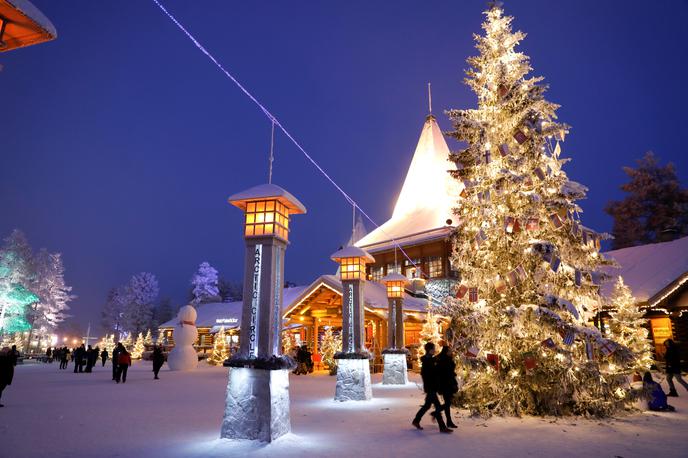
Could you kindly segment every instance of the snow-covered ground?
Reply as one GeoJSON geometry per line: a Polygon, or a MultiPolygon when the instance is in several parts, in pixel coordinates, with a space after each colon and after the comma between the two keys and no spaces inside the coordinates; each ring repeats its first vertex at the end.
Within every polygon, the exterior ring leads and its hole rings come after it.
{"type": "Polygon", "coordinates": [[[463,410],[455,416],[460,428],[452,434],[440,434],[427,415],[423,422],[425,431],[416,431],[409,422],[423,399],[416,374],[411,376],[412,383],[400,388],[382,387],[380,374],[373,375],[373,401],[337,403],[333,400],[335,379],[324,374],[291,377],[291,413],[293,433],[267,445],[218,439],[228,375],[226,369],[201,365],[196,373],[161,372],[161,380],[153,381],[150,363],[138,362],[130,369],[127,383],[118,385],[111,381],[110,366],[96,368],[93,374],[58,371],[58,364],[18,366],[13,384],[3,394],[4,408],[0,409],[0,457],[120,457],[269,456],[398,457],[403,456],[532,457],[686,457],[686,432],[688,428],[688,394],[679,386],[681,398],[670,398],[678,413],[638,413],[607,421],[599,421],[576,418],[472,419],[463,410]]]}

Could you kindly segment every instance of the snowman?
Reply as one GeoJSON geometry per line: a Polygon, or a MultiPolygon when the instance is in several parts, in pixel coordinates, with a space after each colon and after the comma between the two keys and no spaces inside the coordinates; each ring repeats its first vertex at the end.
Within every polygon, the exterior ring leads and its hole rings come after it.
{"type": "Polygon", "coordinates": [[[174,336],[175,346],[168,356],[168,364],[171,370],[176,371],[190,371],[196,369],[198,362],[198,357],[193,345],[199,335],[195,324],[197,316],[197,312],[190,304],[181,308],[178,313],[178,323],[174,331],[174,336]]]}

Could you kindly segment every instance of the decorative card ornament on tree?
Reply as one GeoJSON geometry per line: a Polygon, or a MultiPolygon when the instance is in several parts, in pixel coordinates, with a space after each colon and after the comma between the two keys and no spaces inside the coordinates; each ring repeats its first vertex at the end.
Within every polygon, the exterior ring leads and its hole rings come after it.
{"type": "Polygon", "coordinates": [[[502,157],[507,157],[505,156],[509,155],[509,148],[507,144],[505,143],[504,143],[499,146],[499,151],[502,157]]]}
{"type": "Polygon", "coordinates": [[[474,244],[477,250],[484,242],[486,239],[487,241],[487,236],[481,228],[478,233],[476,235],[474,239],[474,244]]]}
{"type": "Polygon", "coordinates": [[[506,282],[501,278],[497,278],[494,283],[495,291],[496,289],[497,293],[501,294],[505,292],[507,287],[506,282]]]}
{"type": "Polygon", "coordinates": [[[494,367],[496,371],[500,371],[500,363],[498,354],[490,353],[486,355],[486,359],[488,363],[489,364],[493,367],[494,367]]]}
{"type": "Polygon", "coordinates": [[[539,221],[537,218],[531,217],[532,218],[528,218],[526,225],[526,230],[531,231],[535,231],[539,230],[539,221]]]}
{"type": "Polygon", "coordinates": [[[526,370],[529,371],[533,370],[537,365],[537,361],[533,352],[527,352],[523,354],[524,365],[526,370]]]}
{"type": "Polygon", "coordinates": [[[553,255],[550,264],[550,266],[553,272],[557,272],[559,268],[561,263],[561,259],[558,257],[553,255]]]}
{"type": "Polygon", "coordinates": [[[504,84],[500,84],[498,87],[497,91],[500,98],[504,98],[508,93],[508,89],[504,84]]]}
{"type": "Polygon", "coordinates": [[[579,269],[575,269],[574,280],[576,286],[579,287],[581,286],[582,282],[582,273],[579,269]]]}
{"type": "Polygon", "coordinates": [[[563,223],[558,213],[554,212],[556,213],[552,213],[549,217],[552,224],[555,229],[560,229],[563,225],[563,223]]]}
{"type": "Polygon", "coordinates": [[[604,356],[608,356],[616,351],[616,344],[612,341],[606,339],[605,338],[600,347],[600,350],[604,356]]]}
{"type": "Polygon", "coordinates": [[[511,270],[513,271],[508,272],[506,276],[506,279],[509,284],[509,286],[513,288],[519,284],[518,276],[515,270],[511,270]]]}
{"type": "Polygon", "coordinates": [[[470,288],[469,289],[469,301],[474,303],[478,301],[478,288],[476,287],[472,287],[470,288]]]}
{"type": "Polygon", "coordinates": [[[521,265],[519,265],[515,270],[515,272],[519,281],[522,282],[526,280],[527,275],[525,270],[523,266],[521,265]]]}
{"type": "Polygon", "coordinates": [[[526,136],[524,132],[519,129],[517,129],[514,134],[513,137],[519,144],[522,144],[527,141],[528,137],[526,136]]]}
{"type": "Polygon", "coordinates": [[[541,168],[540,167],[536,167],[534,170],[534,173],[540,181],[545,180],[545,174],[541,168]]]}
{"type": "Polygon", "coordinates": [[[511,216],[509,216],[505,218],[505,232],[510,234],[514,234],[519,232],[520,230],[520,225],[519,220],[511,216]]]}
{"type": "Polygon", "coordinates": [[[550,337],[541,342],[541,345],[546,348],[552,349],[556,348],[556,344],[552,338],[550,337]]]}
{"type": "Polygon", "coordinates": [[[572,219],[571,230],[572,235],[577,236],[579,236],[581,232],[581,230],[580,226],[577,222],[572,219]]]}
{"type": "Polygon", "coordinates": [[[477,357],[480,351],[478,347],[474,345],[473,345],[466,351],[465,355],[468,357],[473,358],[477,357]]]}
{"type": "Polygon", "coordinates": [[[491,153],[489,150],[485,152],[484,156],[485,164],[490,164],[492,161],[491,153]]]}
{"type": "Polygon", "coordinates": [[[457,290],[456,297],[457,299],[461,299],[465,296],[469,289],[466,285],[462,284],[460,284],[457,290]]]}
{"type": "Polygon", "coordinates": [[[573,344],[575,338],[575,334],[573,330],[567,329],[569,330],[561,330],[560,333],[561,337],[562,335],[563,342],[565,345],[569,346],[573,344]]]}
{"type": "Polygon", "coordinates": [[[558,158],[559,157],[561,153],[561,149],[559,141],[557,141],[553,152],[553,156],[556,158],[558,158]]]}
{"type": "Polygon", "coordinates": [[[586,337],[585,341],[586,355],[588,360],[591,361],[594,359],[594,348],[591,341],[589,337],[586,337]]]}

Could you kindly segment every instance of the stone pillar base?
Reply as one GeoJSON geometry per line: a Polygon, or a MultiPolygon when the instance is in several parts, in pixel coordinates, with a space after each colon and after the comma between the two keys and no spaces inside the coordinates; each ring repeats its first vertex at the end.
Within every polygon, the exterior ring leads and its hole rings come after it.
{"type": "Polygon", "coordinates": [[[385,385],[404,385],[408,382],[406,354],[394,353],[383,354],[384,366],[382,383],[385,385]]]}
{"type": "Polygon", "coordinates": [[[275,370],[233,367],[229,371],[229,381],[226,394],[225,411],[221,429],[221,438],[257,440],[265,442],[270,442],[285,434],[289,433],[290,429],[289,369],[275,370]]]}
{"type": "Polygon", "coordinates": [[[368,359],[337,359],[338,366],[335,399],[337,401],[359,401],[372,399],[372,389],[370,373],[370,365],[368,359]]]}

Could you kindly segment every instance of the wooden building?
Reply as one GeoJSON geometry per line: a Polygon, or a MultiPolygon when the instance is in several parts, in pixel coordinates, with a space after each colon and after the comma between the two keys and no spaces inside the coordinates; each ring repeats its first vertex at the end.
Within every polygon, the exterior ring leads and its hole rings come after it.
{"type": "MultiPolygon", "coordinates": [[[[638,306],[645,310],[651,337],[653,341],[658,359],[662,360],[664,352],[663,342],[670,337],[679,345],[684,361],[688,358],[688,236],[674,241],[625,248],[608,252],[604,254],[616,260],[620,267],[609,272],[615,275],[621,275],[638,302],[638,306]]],[[[613,281],[602,286],[602,294],[609,296],[613,285],[613,281]]]]}

